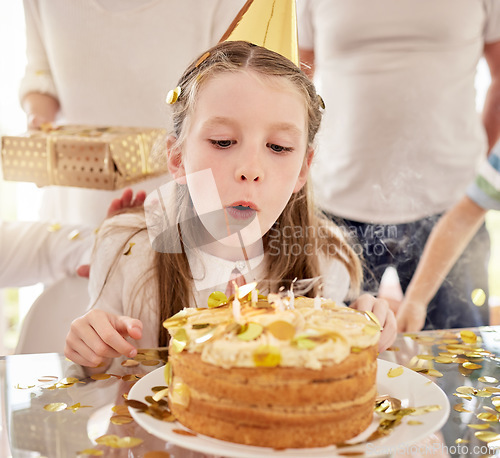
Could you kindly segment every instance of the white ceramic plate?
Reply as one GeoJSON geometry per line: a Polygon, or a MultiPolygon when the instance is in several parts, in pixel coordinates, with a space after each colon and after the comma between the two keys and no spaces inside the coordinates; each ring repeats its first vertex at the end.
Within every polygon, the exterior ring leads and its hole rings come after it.
{"type": "MultiPolygon", "coordinates": [[[[378,359],[377,388],[379,394],[387,394],[402,401],[402,407],[415,407],[433,405],[440,405],[442,409],[417,416],[404,416],[402,423],[393,430],[391,434],[371,442],[340,449],[332,446],[318,448],[275,450],[271,448],[241,445],[216,439],[199,434],[195,436],[187,436],[176,433],[173,429],[186,429],[178,422],[163,422],[132,408],[130,410],[134,420],[148,432],[164,440],[182,447],[208,454],[239,458],[260,457],[291,457],[332,458],[343,452],[356,452],[363,453],[367,456],[376,456],[395,452],[405,445],[416,442],[441,428],[448,418],[450,410],[449,402],[444,392],[434,383],[424,376],[406,368],[401,376],[390,378],[386,375],[390,369],[398,367],[399,365],[378,359]],[[408,419],[421,421],[421,425],[407,425],[408,419]]],[[[129,399],[135,399],[144,402],[145,397],[152,394],[151,387],[165,384],[163,367],[150,373],[134,384],[129,393],[129,399]]],[[[374,421],[365,431],[348,442],[353,443],[366,440],[379,424],[379,417],[374,414],[374,421]]]]}

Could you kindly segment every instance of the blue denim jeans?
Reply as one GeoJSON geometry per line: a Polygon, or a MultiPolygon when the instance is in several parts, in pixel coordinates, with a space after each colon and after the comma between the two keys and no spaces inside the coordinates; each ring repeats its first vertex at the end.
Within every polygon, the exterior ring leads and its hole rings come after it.
{"type": "MultiPolygon", "coordinates": [[[[488,265],[490,249],[489,233],[483,224],[447,277],[429,305],[424,329],[458,328],[489,325],[488,290],[488,265]],[[479,287],[487,294],[485,304],[479,307],[473,304],[470,293],[479,287]]],[[[405,292],[419,261],[429,234],[441,215],[434,215],[411,223],[390,225],[369,224],[350,220],[343,220],[337,217],[329,215],[338,225],[344,225],[346,230],[353,238],[352,242],[357,252],[364,260],[364,277],[363,290],[376,295],[382,275],[388,266],[392,266],[397,270],[403,292],[405,292]]]]}

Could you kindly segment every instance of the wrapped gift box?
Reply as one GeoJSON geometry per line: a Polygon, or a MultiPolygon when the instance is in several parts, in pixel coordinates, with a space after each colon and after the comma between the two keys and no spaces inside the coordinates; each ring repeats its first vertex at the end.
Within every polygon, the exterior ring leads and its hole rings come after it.
{"type": "Polygon", "coordinates": [[[31,131],[19,136],[3,136],[1,149],[3,176],[4,180],[13,181],[33,182],[39,186],[56,185],[112,190],[121,188],[144,179],[166,173],[166,167],[153,163],[151,153],[165,136],[165,130],[148,128],[75,126],[68,125],[39,131],[31,131]]]}

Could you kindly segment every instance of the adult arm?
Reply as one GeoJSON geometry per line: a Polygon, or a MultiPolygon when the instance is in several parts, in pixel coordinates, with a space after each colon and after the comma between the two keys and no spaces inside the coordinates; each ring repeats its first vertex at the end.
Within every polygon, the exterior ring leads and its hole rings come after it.
{"type": "Polygon", "coordinates": [[[415,273],[408,287],[402,303],[397,312],[398,331],[418,331],[422,329],[425,323],[428,304],[438,290],[446,276],[466,247],[483,222],[486,210],[475,203],[469,197],[465,196],[441,218],[432,231],[427,242],[415,273]]]}
{"type": "Polygon", "coordinates": [[[491,83],[487,92],[482,115],[484,125],[487,133],[489,146],[488,151],[490,151],[500,138],[500,40],[496,42],[485,44],[484,49],[484,55],[485,59],[488,64],[491,76],[491,83]]]}
{"type": "Polygon", "coordinates": [[[41,124],[55,121],[59,108],[59,104],[56,87],[52,75],[50,64],[45,46],[43,30],[43,24],[39,9],[39,4],[38,0],[24,0],[24,8],[26,27],[26,55],[27,63],[24,76],[21,81],[19,92],[20,101],[23,108],[27,114],[29,128],[39,128],[41,124]]]}
{"type": "Polygon", "coordinates": [[[68,275],[75,275],[77,267],[88,260],[93,242],[93,231],[89,228],[75,226],[51,227],[48,223],[38,222],[0,222],[0,287],[18,287],[30,285],[40,282],[49,283],[68,275]]]}

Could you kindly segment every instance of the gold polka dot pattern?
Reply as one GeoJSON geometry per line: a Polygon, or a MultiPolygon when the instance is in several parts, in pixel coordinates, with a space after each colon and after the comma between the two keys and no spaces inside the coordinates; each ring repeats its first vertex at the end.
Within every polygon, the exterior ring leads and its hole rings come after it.
{"type": "Polygon", "coordinates": [[[6,136],[2,138],[1,155],[4,181],[16,181],[33,182],[39,186],[53,185],[70,186],[99,189],[118,189],[149,177],[166,173],[166,165],[151,160],[151,152],[155,150],[166,133],[164,129],[152,129],[128,127],[60,126],[46,132],[32,131],[20,136],[6,136]]]}

